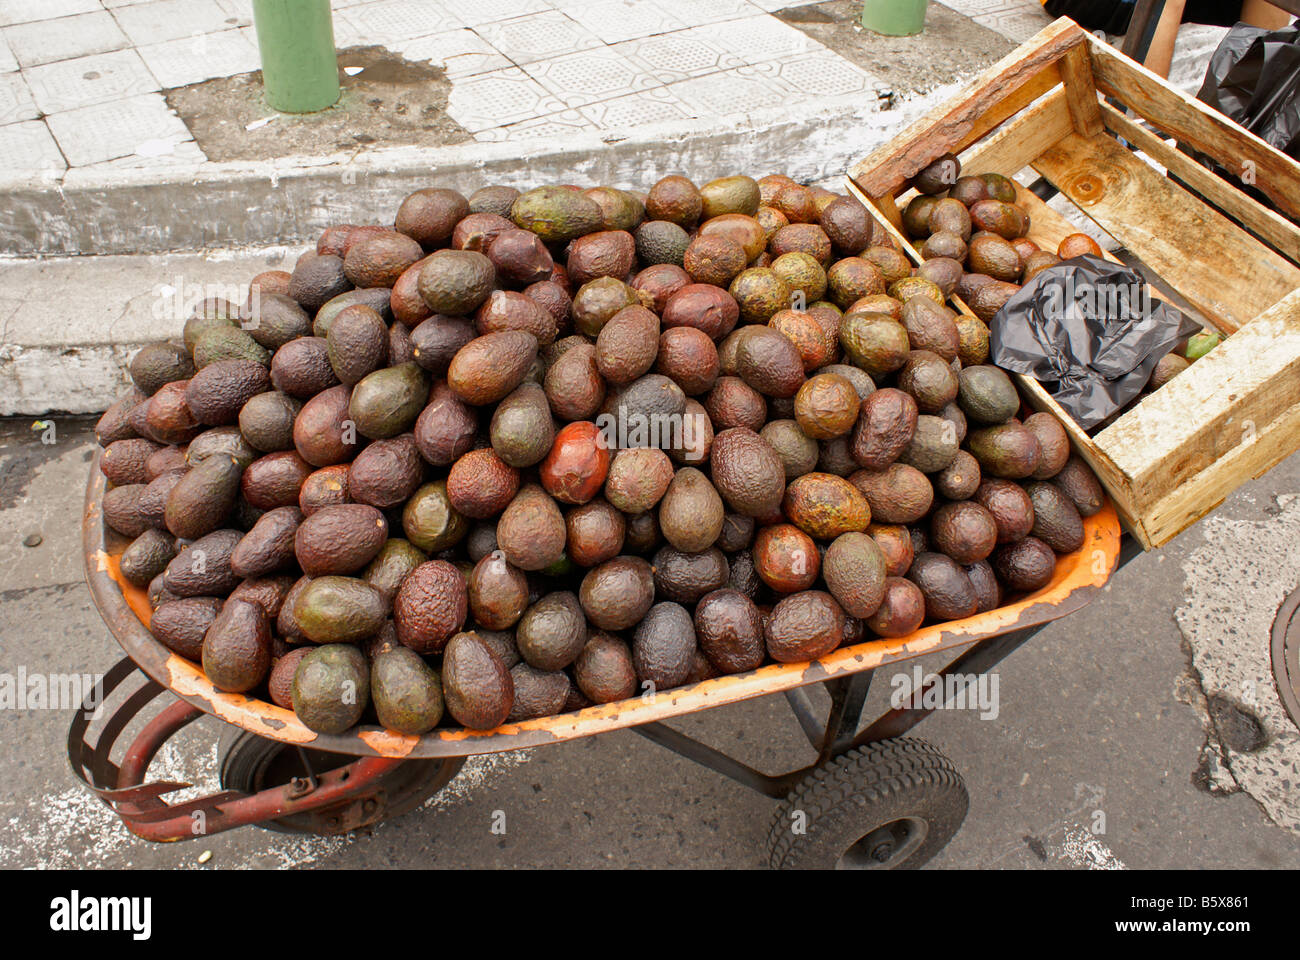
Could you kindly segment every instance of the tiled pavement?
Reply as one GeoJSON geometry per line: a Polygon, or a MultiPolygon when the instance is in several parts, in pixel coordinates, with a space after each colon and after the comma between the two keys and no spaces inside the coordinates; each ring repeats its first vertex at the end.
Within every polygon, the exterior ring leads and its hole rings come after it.
{"type": "Polygon", "coordinates": [[[1017,43],[1023,42],[1041,29],[1053,19],[1043,10],[1040,0],[945,0],[946,6],[969,17],[976,22],[1007,37],[1017,43]]]}
{"type": "MultiPolygon", "coordinates": [[[[578,130],[613,129],[693,117],[722,119],[747,109],[857,93],[874,98],[877,83],[873,75],[770,14],[817,0],[333,0],[335,37],[338,48],[378,44],[412,59],[442,63],[453,83],[447,112],[478,140],[493,141],[578,130]]],[[[160,91],[259,68],[251,0],[0,0],[0,176],[34,171],[56,178],[71,167],[202,161],[202,152],[160,91]]],[[[948,5],[1019,40],[1046,21],[1036,0],[948,0],[948,5]]]]}

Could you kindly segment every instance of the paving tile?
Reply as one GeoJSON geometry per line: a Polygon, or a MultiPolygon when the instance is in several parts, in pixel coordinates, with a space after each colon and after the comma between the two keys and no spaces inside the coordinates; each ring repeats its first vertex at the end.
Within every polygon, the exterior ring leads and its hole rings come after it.
{"type": "Polygon", "coordinates": [[[392,49],[407,59],[414,61],[427,61],[442,65],[448,77],[454,79],[509,67],[513,65],[507,57],[472,30],[462,28],[397,44],[392,49]]]}
{"type": "Polygon", "coordinates": [[[1052,21],[1040,8],[1036,10],[1020,11],[1002,11],[980,15],[973,17],[976,22],[1017,42],[1022,42],[1032,37],[1052,21]]]}
{"type": "Polygon", "coordinates": [[[177,143],[172,152],[164,155],[154,156],[131,155],[78,167],[79,171],[95,172],[100,170],[107,172],[115,170],[181,166],[193,166],[206,162],[207,158],[195,141],[190,140],[177,143]]]}
{"type": "Polygon", "coordinates": [[[337,11],[334,15],[336,42],[341,34],[348,38],[348,45],[366,45],[375,44],[387,46],[465,26],[463,22],[434,0],[378,0],[380,1],[337,11]]]}
{"type": "Polygon", "coordinates": [[[597,126],[575,109],[535,118],[477,133],[474,138],[480,142],[499,142],[505,140],[520,140],[537,137],[558,137],[597,130],[597,126]]]}
{"type": "Polygon", "coordinates": [[[36,119],[41,113],[33,99],[27,83],[21,74],[17,73],[0,74],[0,124],[7,124],[36,119]]]}
{"type": "Polygon", "coordinates": [[[761,14],[765,11],[748,0],[657,0],[660,6],[686,24],[694,26],[761,14]]]}
{"type": "Polygon", "coordinates": [[[516,64],[521,65],[574,52],[602,46],[602,40],[559,10],[549,10],[508,20],[481,25],[475,28],[480,36],[516,64]]]}
{"type": "Polygon", "coordinates": [[[856,65],[827,49],[755,65],[754,70],[789,90],[792,96],[803,98],[838,96],[865,92],[874,101],[877,79],[856,65]]]}
{"type": "Polygon", "coordinates": [[[550,9],[551,5],[547,0],[437,0],[445,9],[465,26],[472,27],[509,19],[550,9]]]}
{"type": "Polygon", "coordinates": [[[152,93],[139,96],[50,115],[47,122],[68,162],[75,167],[131,155],[165,156],[175,145],[191,138],[184,123],[169,107],[161,94],[152,93]]]}
{"type": "Polygon", "coordinates": [[[690,108],[694,117],[729,116],[744,110],[775,106],[789,102],[789,91],[751,66],[743,66],[729,70],[672,84],[667,89],[690,108]]]}
{"type": "Polygon", "coordinates": [[[580,108],[580,112],[602,129],[613,130],[632,129],[647,124],[689,119],[695,115],[695,111],[674,94],[671,87],[658,87],[629,95],[603,101],[580,108]]]}
{"type": "Polygon", "coordinates": [[[205,81],[217,77],[231,76],[260,69],[260,58],[252,28],[241,28],[141,46],[137,50],[150,70],[164,88],[175,88],[205,81]]]}
{"type": "Polygon", "coordinates": [[[585,0],[552,0],[554,5],[606,43],[612,44],[622,41],[655,35],[685,28],[688,24],[675,16],[667,9],[650,0],[598,0],[592,3],[585,0]]]}
{"type": "Polygon", "coordinates": [[[613,49],[625,56],[643,71],[664,83],[670,83],[743,65],[745,61],[714,40],[695,34],[690,29],[629,41],[614,45],[613,49]]]}
{"type": "Polygon", "coordinates": [[[65,17],[80,14],[101,11],[102,7],[98,0],[0,0],[0,26],[65,17]]]}
{"type": "Polygon", "coordinates": [[[816,3],[823,2],[823,0],[750,0],[754,5],[767,12],[773,12],[788,8],[806,6],[816,3]]]}
{"type": "Polygon", "coordinates": [[[110,14],[102,9],[95,12],[8,27],[4,29],[4,37],[20,65],[25,67],[125,48],[131,45],[110,14]]]}
{"type": "Polygon", "coordinates": [[[516,66],[469,77],[453,84],[446,112],[472,134],[500,126],[561,111],[567,105],[516,66]]]}
{"type": "Polygon", "coordinates": [[[239,26],[252,26],[254,21],[253,0],[217,0],[218,4],[227,11],[228,15],[237,19],[239,26]]]}
{"type": "Polygon", "coordinates": [[[230,29],[241,22],[237,16],[223,7],[215,0],[155,0],[153,2],[129,6],[115,10],[113,15],[134,44],[147,45],[230,29]]]}
{"type": "Polygon", "coordinates": [[[122,50],[109,53],[72,59],[30,68],[24,72],[37,104],[44,113],[49,114],[159,90],[160,84],[135,50],[122,50]]]}
{"type": "Polygon", "coordinates": [[[0,170],[12,173],[44,172],[56,178],[67,168],[67,164],[47,126],[42,121],[26,121],[0,126],[0,170]]]}
{"type": "Polygon", "coordinates": [[[0,34],[0,73],[18,70],[19,66],[17,61],[4,38],[0,34]]]}
{"type": "Polygon", "coordinates": [[[735,51],[748,63],[752,64],[782,57],[789,57],[826,48],[802,32],[771,16],[761,15],[722,23],[704,25],[685,31],[687,36],[705,39],[725,49],[735,51]]]}
{"type": "Polygon", "coordinates": [[[634,63],[610,47],[602,47],[524,65],[522,69],[569,107],[578,107],[662,84],[659,80],[643,71],[634,63]]]}

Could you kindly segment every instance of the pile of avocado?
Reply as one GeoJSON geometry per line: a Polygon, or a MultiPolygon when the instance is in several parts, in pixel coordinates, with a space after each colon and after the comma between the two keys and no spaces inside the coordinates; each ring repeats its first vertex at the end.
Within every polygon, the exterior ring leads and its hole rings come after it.
{"type": "Polygon", "coordinates": [[[134,387],[98,421],[106,525],[131,541],[119,558],[123,577],[149,594],[152,635],[177,654],[198,663],[217,689],[270,699],[319,733],[342,733],[360,722],[415,736],[441,726],[484,729],[662,691],[771,662],[803,662],[875,637],[904,637],[927,622],[967,618],[1050,581],[1058,555],[1081,549],[1084,517],[1102,508],[1103,492],[1050,414],[1025,415],[1012,380],[987,362],[987,326],[945,305],[959,280],[927,263],[914,271],[888,232],[854,199],[776,176],[727,176],[699,186],[682,176],[663,177],[644,194],[608,187],[422,189],[403,200],[392,225],[331,226],[292,269],[254,276],[246,301],[204,300],[177,339],[144,347],[129,363],[134,387]]]}
{"type": "MultiPolygon", "coordinates": [[[[909,239],[918,245],[924,262],[917,273],[936,284],[943,296],[958,296],[984,323],[990,323],[1008,300],[1041,271],[1086,253],[1100,258],[1103,252],[1094,239],[1085,233],[1072,233],[1061,240],[1054,254],[1028,238],[1031,217],[1017,202],[1016,185],[998,172],[962,176],[960,159],[947,153],[920,172],[911,182],[917,192],[901,213],[902,225],[909,239]]],[[[1178,344],[1157,362],[1144,392],[1158,389],[1222,341],[1219,332],[1204,329],[1178,344]]]]}

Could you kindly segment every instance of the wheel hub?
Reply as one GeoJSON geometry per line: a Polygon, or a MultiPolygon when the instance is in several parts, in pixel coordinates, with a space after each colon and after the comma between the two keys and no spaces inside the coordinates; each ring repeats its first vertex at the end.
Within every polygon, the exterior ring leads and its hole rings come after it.
{"type": "Polygon", "coordinates": [[[929,830],[927,820],[915,817],[902,817],[877,827],[860,838],[843,853],[836,865],[837,869],[889,869],[906,859],[924,842],[929,830]]]}

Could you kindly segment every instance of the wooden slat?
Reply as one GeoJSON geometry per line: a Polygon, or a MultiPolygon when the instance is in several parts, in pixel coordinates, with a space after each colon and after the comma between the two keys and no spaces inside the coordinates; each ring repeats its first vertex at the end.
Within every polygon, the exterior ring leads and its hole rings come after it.
{"type": "Polygon", "coordinates": [[[1061,82],[1055,64],[1068,50],[1084,42],[1087,33],[1065,17],[1049,25],[1026,44],[991,67],[977,79],[968,93],[956,101],[939,105],[901,136],[877,148],[871,155],[851,168],[849,175],[867,196],[874,197],[896,194],[915,174],[946,152],[959,152],[1061,82]]]}
{"type": "Polygon", "coordinates": [[[1091,72],[1089,54],[1084,44],[1067,51],[1058,64],[1070,113],[1076,132],[1087,137],[1102,133],[1103,127],[1096,86],[1091,72]]]}
{"type": "Polygon", "coordinates": [[[975,175],[991,172],[1010,176],[1027,166],[1043,152],[1072,132],[1074,128],[1064,89],[1059,88],[1036,102],[998,130],[972,146],[960,156],[962,175],[975,175]]]}
{"type": "Polygon", "coordinates": [[[1092,73],[1098,89],[1117,99],[1154,125],[1215,159],[1231,171],[1251,171],[1255,186],[1266,194],[1280,209],[1293,217],[1300,218],[1300,165],[1256,136],[1200,101],[1190,98],[1153,73],[1089,34],[1085,36],[1089,47],[1092,73]]]}
{"type": "MultiPolygon", "coordinates": [[[[1152,393],[1094,438],[1130,478],[1137,500],[1153,502],[1238,448],[1252,442],[1281,412],[1300,403],[1300,289],[1258,317],[1160,389],[1152,393]]],[[[1300,433],[1294,437],[1293,449],[1300,446],[1300,433]]]]}
{"type": "Polygon", "coordinates": [[[1195,477],[1176,488],[1157,503],[1146,508],[1142,523],[1144,536],[1152,546],[1161,546],[1214,509],[1244,482],[1259,477],[1296,451],[1300,428],[1300,405],[1296,405],[1283,413],[1257,435],[1254,442],[1237,446],[1195,477]]]}
{"type": "Polygon", "coordinates": [[[1102,104],[1102,119],[1108,128],[1165,167],[1225,213],[1293,261],[1300,261],[1300,228],[1271,209],[1264,206],[1108,104],[1102,104]]]}
{"type": "Polygon", "coordinates": [[[1107,135],[1087,139],[1072,133],[1040,156],[1033,166],[1109,234],[1115,237],[1182,296],[1223,329],[1232,332],[1300,286],[1300,270],[1212,208],[1168,180],[1107,135]]]}

